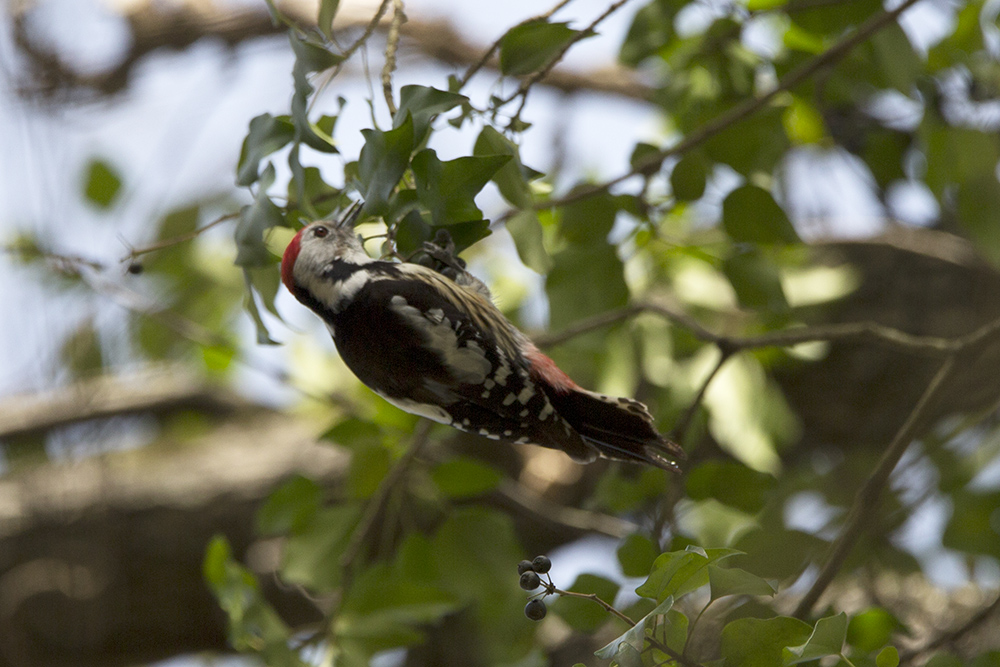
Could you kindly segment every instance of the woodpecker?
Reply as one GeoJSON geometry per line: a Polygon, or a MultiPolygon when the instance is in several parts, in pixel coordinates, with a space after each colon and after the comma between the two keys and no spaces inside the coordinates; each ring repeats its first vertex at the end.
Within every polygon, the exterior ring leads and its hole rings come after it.
{"type": "Polygon", "coordinates": [[[646,405],[632,399],[607,396],[581,388],[504,317],[492,302],[485,284],[463,270],[452,278],[419,264],[379,260],[368,256],[347,215],[340,222],[316,221],[299,231],[284,251],[281,267],[282,282],[297,300],[315,312],[325,323],[344,362],[362,382],[387,401],[405,411],[469,432],[509,443],[528,443],[561,450],[580,463],[589,463],[600,456],[616,460],[645,463],[676,472],[684,451],[658,433],[646,405]]]}

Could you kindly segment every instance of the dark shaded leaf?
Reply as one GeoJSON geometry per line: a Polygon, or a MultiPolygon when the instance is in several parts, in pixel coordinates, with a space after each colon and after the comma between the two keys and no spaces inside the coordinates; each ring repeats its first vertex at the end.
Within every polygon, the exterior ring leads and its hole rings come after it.
{"type": "Polygon", "coordinates": [[[648,576],[651,568],[658,555],[658,548],[648,536],[638,533],[634,533],[626,537],[617,550],[617,556],[623,572],[626,576],[633,577],[648,576]]]}
{"type": "Polygon", "coordinates": [[[752,469],[736,462],[714,460],[702,464],[694,468],[689,472],[686,483],[687,494],[694,500],[702,500],[713,498],[723,503],[749,513],[756,513],[763,509],[769,493],[778,484],[773,476],[752,469]]]}
{"type": "Polygon", "coordinates": [[[502,478],[501,474],[491,467],[467,457],[458,457],[442,463],[435,466],[431,473],[431,478],[444,495],[454,498],[467,498],[483,494],[495,488],[502,478]]]}
{"type": "Polygon", "coordinates": [[[765,244],[796,243],[799,239],[787,216],[768,191],[754,185],[746,184],[734,190],[724,199],[722,221],[724,230],[734,241],[765,244]]]}
{"type": "Polygon", "coordinates": [[[293,140],[295,131],[289,116],[274,117],[266,113],[253,118],[250,122],[249,131],[243,142],[237,169],[237,175],[236,184],[240,186],[249,186],[259,179],[259,165],[262,159],[280,149],[293,140]]]}
{"type": "Polygon", "coordinates": [[[562,50],[564,46],[579,35],[580,31],[569,28],[567,23],[550,23],[544,20],[539,20],[517,26],[511,29],[500,39],[500,69],[503,74],[511,76],[526,75],[541,69],[562,50]]]}
{"type": "Polygon", "coordinates": [[[276,535],[303,530],[313,519],[320,508],[322,492],[319,486],[312,480],[300,475],[296,475],[271,492],[258,511],[256,517],[256,530],[263,535],[276,535]]]}
{"type": "Polygon", "coordinates": [[[475,143],[474,150],[474,156],[505,155],[510,155],[512,159],[497,170],[492,179],[499,189],[502,196],[512,205],[521,208],[530,207],[532,199],[529,186],[524,174],[518,153],[518,147],[505,136],[490,126],[486,126],[479,135],[475,143]]]}
{"type": "Polygon", "coordinates": [[[811,627],[802,621],[788,617],[777,617],[766,619],[743,618],[731,621],[722,630],[721,652],[727,667],[775,667],[783,664],[783,651],[785,647],[799,645],[808,639],[812,631],[811,627]]]}
{"type": "Polygon", "coordinates": [[[742,306],[768,312],[782,312],[788,310],[788,303],[784,295],[779,268],[757,247],[735,248],[733,253],[723,261],[723,272],[733,287],[742,306]]]}
{"type": "Polygon", "coordinates": [[[680,160],[671,172],[670,177],[671,188],[675,198],[680,201],[694,201],[700,199],[704,193],[708,176],[708,166],[703,156],[695,152],[690,153],[680,160]]]}
{"type": "Polygon", "coordinates": [[[482,213],[475,203],[475,197],[500,167],[512,160],[510,155],[468,156],[441,163],[433,149],[425,149],[413,157],[412,168],[416,181],[416,191],[419,199],[430,211],[434,226],[445,225],[482,219],[482,213]]]}
{"type": "Polygon", "coordinates": [[[468,97],[455,93],[418,85],[407,85],[400,88],[400,100],[398,109],[393,120],[393,127],[398,128],[406,122],[408,115],[412,118],[414,145],[418,147],[423,141],[430,128],[430,124],[435,116],[468,102],[468,97]]]}
{"type": "Polygon", "coordinates": [[[361,131],[365,138],[365,144],[361,150],[358,163],[358,177],[361,185],[359,189],[365,202],[362,215],[378,216],[387,212],[389,198],[407,168],[414,145],[413,121],[410,116],[405,121],[393,130],[387,131],[369,129],[361,131]]]}

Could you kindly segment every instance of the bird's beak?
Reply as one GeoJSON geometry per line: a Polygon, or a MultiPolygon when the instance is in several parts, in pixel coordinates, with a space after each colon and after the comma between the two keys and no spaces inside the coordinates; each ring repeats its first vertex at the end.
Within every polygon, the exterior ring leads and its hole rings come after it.
{"type": "Polygon", "coordinates": [[[342,216],[336,226],[341,229],[353,227],[354,223],[360,215],[363,205],[363,201],[354,201],[342,216]]]}

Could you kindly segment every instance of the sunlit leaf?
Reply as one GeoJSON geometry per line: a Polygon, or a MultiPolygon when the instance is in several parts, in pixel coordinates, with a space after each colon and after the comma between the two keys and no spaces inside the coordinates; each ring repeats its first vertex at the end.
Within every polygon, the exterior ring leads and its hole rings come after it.
{"type": "Polygon", "coordinates": [[[828,656],[836,656],[841,654],[846,636],[848,624],[847,614],[843,612],[835,616],[821,618],[816,623],[814,630],[804,644],[786,647],[783,652],[784,660],[784,665],[793,665],[811,661],[828,656]]]}
{"type": "Polygon", "coordinates": [[[723,568],[713,564],[708,566],[709,581],[712,600],[731,595],[770,596],[776,592],[773,586],[762,578],[739,568],[723,568]]]}
{"type": "Polygon", "coordinates": [[[110,208],[117,199],[122,183],[121,174],[111,165],[104,160],[90,160],[85,170],[83,194],[87,201],[102,209],[110,208]]]}
{"type": "Polygon", "coordinates": [[[533,210],[527,209],[516,214],[507,221],[506,227],[513,239],[521,261],[528,267],[541,274],[547,273],[553,267],[553,262],[544,246],[542,228],[537,215],[533,210]]]}
{"type": "Polygon", "coordinates": [[[872,607],[852,617],[848,626],[846,641],[863,652],[872,652],[886,645],[895,631],[900,628],[900,621],[887,610],[880,607],[872,607]]]}

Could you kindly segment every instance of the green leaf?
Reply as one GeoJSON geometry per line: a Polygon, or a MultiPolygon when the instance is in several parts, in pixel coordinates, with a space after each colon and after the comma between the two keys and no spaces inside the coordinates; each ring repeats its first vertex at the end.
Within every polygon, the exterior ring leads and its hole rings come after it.
{"type": "Polygon", "coordinates": [[[958,490],[952,496],[953,510],[952,515],[942,537],[942,543],[946,547],[967,553],[1000,557],[1000,492],[958,490]]]}
{"type": "Polygon", "coordinates": [[[898,667],[900,660],[898,650],[892,646],[887,646],[879,652],[876,658],[876,667],[898,667]]]}
{"type": "Polygon", "coordinates": [[[467,457],[458,457],[439,464],[431,471],[431,478],[443,494],[453,498],[467,498],[483,494],[495,488],[502,478],[501,474],[491,467],[467,457]]]}
{"type": "Polygon", "coordinates": [[[888,611],[880,607],[871,607],[851,618],[847,632],[847,642],[861,651],[870,653],[886,645],[895,631],[901,627],[897,618],[888,611]]]}
{"type": "Polygon", "coordinates": [[[264,244],[264,233],[272,227],[283,225],[284,219],[280,210],[270,199],[266,192],[274,181],[275,173],[273,165],[269,163],[260,178],[259,188],[253,204],[245,206],[241,209],[235,232],[235,238],[237,249],[236,265],[243,267],[260,267],[274,264],[275,259],[264,244]]]}
{"type": "Polygon", "coordinates": [[[623,64],[634,67],[647,58],[661,52],[675,39],[674,22],[676,14],[686,4],[681,0],[653,0],[637,11],[619,53],[619,61],[623,64]]]}
{"type": "Polygon", "coordinates": [[[368,654],[422,641],[423,635],[417,628],[436,622],[443,616],[455,610],[457,605],[454,597],[434,586],[413,581],[383,563],[367,569],[353,584],[345,597],[333,626],[333,631],[338,643],[346,641],[358,642],[368,654]]]}
{"type": "Polygon", "coordinates": [[[777,485],[775,478],[771,475],[754,470],[737,462],[713,460],[692,468],[687,476],[686,485],[687,495],[694,500],[701,500],[712,498],[732,507],[751,513],[757,513],[763,509],[770,493],[777,485]]]}
{"type": "Polygon", "coordinates": [[[506,228],[513,238],[519,257],[524,264],[536,272],[545,275],[553,266],[553,261],[544,247],[543,238],[543,231],[537,215],[533,210],[527,209],[521,211],[509,219],[506,224],[506,228]]]}
{"type": "Polygon", "coordinates": [[[407,85],[400,88],[400,100],[398,109],[394,117],[393,127],[397,128],[403,125],[407,120],[407,116],[412,117],[414,145],[420,145],[425,138],[434,117],[469,101],[467,97],[456,93],[418,85],[407,85]]]}
{"type": "Polygon", "coordinates": [[[621,655],[624,650],[631,650],[641,654],[645,643],[645,634],[647,623],[655,617],[666,615],[673,605],[673,599],[668,597],[664,600],[626,632],[595,652],[595,656],[604,659],[611,659],[621,655]]]}
{"type": "Polygon", "coordinates": [[[320,30],[328,39],[332,39],[332,27],[334,19],[340,4],[340,0],[320,0],[317,25],[320,30]]]}
{"type": "Polygon", "coordinates": [[[742,306],[771,313],[779,313],[787,311],[789,306],[783,291],[779,269],[758,247],[735,247],[733,253],[724,260],[722,269],[737,295],[739,302],[742,306]]]}
{"type": "Polygon", "coordinates": [[[809,638],[812,628],[807,624],[797,619],[788,617],[777,617],[766,619],[744,618],[731,621],[722,629],[721,652],[727,667],[774,667],[783,664],[783,649],[788,646],[799,645],[809,638]]]}
{"type": "Polygon", "coordinates": [[[499,155],[509,155],[513,158],[497,170],[492,179],[497,186],[504,199],[514,206],[524,209],[530,207],[532,200],[531,193],[519,157],[517,145],[495,129],[487,125],[478,136],[472,153],[476,156],[499,155]]]}
{"type": "Polygon", "coordinates": [[[302,475],[296,475],[271,492],[258,511],[256,517],[256,530],[263,535],[283,534],[304,529],[312,521],[320,507],[322,492],[318,484],[302,475]]]}
{"type": "Polygon", "coordinates": [[[468,156],[445,162],[438,160],[435,150],[425,149],[416,154],[412,161],[412,168],[416,181],[417,198],[429,209],[435,226],[482,219],[482,213],[475,203],[475,197],[500,167],[510,161],[511,155],[468,156]]]}
{"type": "Polygon", "coordinates": [[[842,612],[835,616],[822,618],[818,620],[813,631],[805,643],[795,646],[789,646],[783,650],[784,666],[793,665],[811,661],[828,656],[837,656],[841,655],[846,637],[848,623],[847,614],[842,612]]]}
{"type": "Polygon", "coordinates": [[[320,132],[308,119],[309,98],[315,90],[307,79],[310,73],[329,69],[344,61],[343,56],[331,52],[323,45],[301,38],[293,31],[289,31],[289,38],[296,58],[292,73],[294,86],[294,92],[291,103],[291,118],[295,130],[294,139],[295,143],[303,142],[315,150],[327,153],[337,152],[331,138],[320,132]]]}
{"type": "Polygon", "coordinates": [[[629,294],[623,275],[623,267],[614,248],[606,242],[584,246],[571,246],[553,256],[553,266],[546,278],[546,291],[549,297],[550,317],[550,327],[558,330],[580,319],[626,305],[629,294]]]}
{"type": "Polygon", "coordinates": [[[635,146],[630,157],[630,166],[637,173],[647,176],[651,176],[661,169],[664,158],[661,150],[657,147],[647,143],[639,142],[635,146]]]}
{"type": "Polygon", "coordinates": [[[790,146],[783,122],[783,108],[775,106],[759,111],[751,117],[720,132],[705,142],[701,148],[710,162],[727,164],[741,174],[748,177],[756,173],[771,173],[786,154],[790,146]]]}
{"type": "Polygon", "coordinates": [[[792,243],[798,242],[798,237],[787,216],[768,191],[754,185],[748,184],[735,189],[724,199],[723,206],[722,223],[726,232],[734,241],[765,244],[792,243]]]}
{"type": "Polygon", "coordinates": [[[623,572],[628,577],[648,576],[652,566],[658,555],[656,545],[648,536],[638,533],[634,533],[626,537],[617,550],[617,556],[623,572]]]}
{"type": "Polygon", "coordinates": [[[900,24],[892,23],[875,33],[871,39],[873,58],[881,75],[881,82],[885,88],[891,87],[906,95],[912,94],[918,78],[923,70],[922,58],[917,53],[900,24]]]}
{"type": "Polygon", "coordinates": [[[517,76],[529,74],[543,68],[571,41],[582,32],[569,28],[567,23],[550,23],[544,20],[539,20],[520,25],[510,29],[500,40],[500,70],[504,75],[517,76]]]}
{"type": "MultiPolygon", "coordinates": [[[[607,237],[614,225],[619,208],[616,198],[607,194],[600,194],[570,204],[562,209],[559,219],[559,229],[561,236],[571,243],[605,245],[607,237]]],[[[575,194],[581,188],[574,188],[569,195],[575,194]]]]}
{"type": "Polygon", "coordinates": [[[85,171],[83,193],[87,201],[102,209],[109,209],[118,197],[122,183],[120,175],[108,162],[94,159],[89,162],[85,171]]]}
{"type": "Polygon", "coordinates": [[[360,506],[345,503],[318,510],[310,521],[295,532],[286,542],[281,570],[282,578],[289,583],[300,584],[316,592],[332,592],[340,586],[342,570],[339,560],[361,515],[360,506]]]}
{"type": "Polygon", "coordinates": [[[683,551],[666,552],[658,556],[646,581],[635,590],[638,595],[662,601],[668,598],[676,599],[709,583],[707,566],[741,553],[731,549],[704,549],[693,547],[683,551]]]}
{"type": "Polygon", "coordinates": [[[705,190],[708,174],[708,166],[704,158],[699,153],[689,153],[678,162],[671,172],[670,177],[671,188],[674,196],[678,201],[695,201],[701,198],[705,190]]]}
{"type": "Polygon", "coordinates": [[[347,496],[353,499],[362,499],[371,497],[389,472],[392,462],[392,458],[388,449],[380,445],[369,444],[355,447],[352,451],[351,463],[345,483],[345,489],[347,496]]]}
{"type": "Polygon", "coordinates": [[[979,251],[996,266],[1000,266],[1000,227],[997,223],[995,212],[1000,209],[1000,183],[992,169],[975,176],[960,184],[957,196],[957,207],[960,224],[967,232],[970,239],[979,251]]]}
{"type": "Polygon", "coordinates": [[[259,164],[267,156],[287,145],[294,137],[295,130],[289,116],[274,117],[266,113],[253,118],[250,122],[249,131],[243,142],[237,168],[237,177],[236,182],[238,186],[249,186],[259,179],[259,164]]]}
{"type": "MultiPolygon", "coordinates": [[[[551,605],[552,611],[558,614],[569,626],[578,631],[590,634],[594,632],[611,617],[605,609],[593,600],[562,596],[551,605]]],[[[619,588],[618,584],[605,578],[591,574],[581,574],[568,590],[585,594],[593,594],[609,604],[613,604],[619,588]]]]}
{"type": "Polygon", "coordinates": [[[339,422],[322,435],[320,439],[327,441],[336,445],[352,449],[364,446],[381,444],[383,437],[382,429],[371,421],[352,418],[348,418],[339,422]]]}
{"type": "Polygon", "coordinates": [[[414,135],[412,117],[408,117],[402,124],[390,131],[367,129],[361,131],[366,141],[360,152],[358,164],[358,177],[361,185],[359,189],[365,202],[362,215],[380,216],[387,212],[389,197],[406,171],[414,145],[414,135]]]}
{"type": "Polygon", "coordinates": [[[713,564],[708,566],[708,571],[711,595],[711,601],[725,596],[740,595],[758,596],[763,595],[772,596],[777,590],[762,578],[739,568],[723,568],[713,564]]]}

